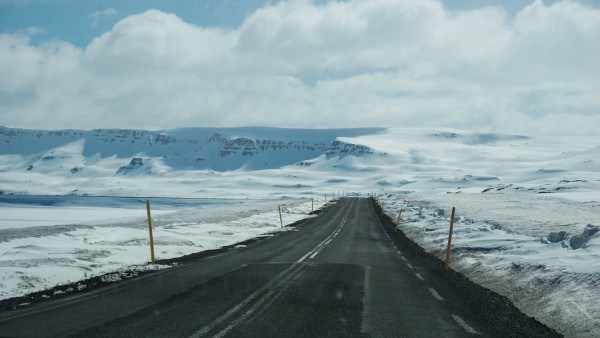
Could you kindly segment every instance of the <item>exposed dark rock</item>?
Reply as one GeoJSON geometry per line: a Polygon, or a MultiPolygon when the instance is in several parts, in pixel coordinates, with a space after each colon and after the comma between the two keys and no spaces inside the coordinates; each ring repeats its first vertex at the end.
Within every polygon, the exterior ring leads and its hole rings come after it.
{"type": "Polygon", "coordinates": [[[134,157],[127,166],[123,166],[119,168],[116,174],[125,174],[137,169],[143,167],[143,163],[142,158],[140,158],[134,157]]]}

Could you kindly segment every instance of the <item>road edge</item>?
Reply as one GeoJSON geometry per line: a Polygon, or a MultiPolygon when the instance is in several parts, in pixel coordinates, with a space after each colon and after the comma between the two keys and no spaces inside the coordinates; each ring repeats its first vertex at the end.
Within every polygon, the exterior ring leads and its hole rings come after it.
{"type": "MultiPolygon", "coordinates": [[[[539,337],[564,337],[554,329],[542,323],[534,317],[529,316],[522,312],[509,298],[476,283],[465,275],[450,268],[448,272],[444,272],[446,282],[456,293],[462,295],[464,300],[472,311],[480,317],[481,322],[492,327],[492,331],[501,332],[508,330],[518,334],[514,336],[520,336],[517,332],[527,329],[539,332],[539,337]],[[509,314],[512,321],[509,326],[506,320],[487,315],[489,312],[489,304],[500,307],[509,314]],[[480,302],[483,297],[491,298],[491,302],[480,302]]],[[[384,229],[397,246],[407,250],[424,260],[430,261],[433,266],[439,266],[440,272],[443,271],[444,265],[443,261],[430,253],[406,236],[404,232],[400,229],[396,232],[396,225],[392,219],[385,213],[375,198],[370,198],[375,213],[384,229]]],[[[512,336],[509,333],[505,336],[512,336]]]]}
{"type": "MultiPolygon", "coordinates": [[[[0,313],[6,313],[16,310],[24,309],[32,305],[60,299],[96,290],[110,286],[115,286],[123,282],[138,278],[164,270],[170,267],[178,266],[217,255],[244,246],[255,245],[259,243],[274,238],[283,232],[277,232],[267,233],[215,249],[204,250],[190,254],[172,258],[155,260],[157,265],[167,266],[162,269],[146,270],[136,269],[131,266],[123,270],[109,272],[104,274],[73,282],[54,286],[54,287],[20,296],[0,300],[0,313]],[[116,280],[113,276],[117,276],[116,280]]],[[[309,213],[310,216],[318,215],[335,204],[330,202],[325,204],[320,208],[309,213]]],[[[284,226],[287,227],[299,227],[312,217],[308,217],[284,226]]]]}

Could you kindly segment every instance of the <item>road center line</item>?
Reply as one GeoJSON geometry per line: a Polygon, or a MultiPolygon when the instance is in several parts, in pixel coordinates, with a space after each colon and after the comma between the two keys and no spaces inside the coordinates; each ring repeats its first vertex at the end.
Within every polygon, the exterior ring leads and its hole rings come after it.
{"type": "Polygon", "coordinates": [[[415,276],[419,279],[423,281],[425,280],[419,273],[415,273],[415,276]]]}
{"type": "MultiPolygon", "coordinates": [[[[217,318],[210,323],[194,333],[189,337],[200,337],[206,335],[216,327],[227,320],[241,310],[266,290],[268,295],[269,293],[268,289],[275,284],[278,283],[289,274],[289,275],[293,276],[303,269],[305,265],[295,263],[278,274],[270,281],[251,294],[239,303],[217,318]]],[[[262,299],[266,298],[264,295],[262,299]]]]}
{"type": "MultiPolygon", "coordinates": [[[[339,233],[346,222],[353,204],[351,203],[340,223],[329,236],[311,250],[290,267],[283,271],[270,281],[221,316],[216,319],[210,324],[195,332],[191,337],[198,337],[206,335],[216,327],[233,316],[243,308],[247,306],[254,299],[274,285],[278,284],[288,274],[292,276],[296,275],[304,266],[297,264],[302,262],[308,257],[312,260],[324,247],[324,246],[331,242],[332,238],[339,233]],[[299,266],[295,272],[290,272],[297,266],[299,266]]],[[[225,335],[235,327],[252,315],[273,293],[271,291],[267,291],[266,295],[264,295],[252,306],[244,313],[231,322],[230,324],[217,335],[225,335]]],[[[270,304],[271,302],[266,303],[270,304]]]]}
{"type": "Polygon", "coordinates": [[[435,289],[431,288],[428,289],[430,293],[431,293],[433,297],[440,301],[443,301],[444,300],[443,297],[438,294],[435,289]]]}
{"type": "Polygon", "coordinates": [[[452,317],[463,329],[469,333],[477,335],[479,335],[481,334],[472,327],[465,322],[460,316],[453,314],[452,313],[452,317]]]}
{"type": "Polygon", "coordinates": [[[306,272],[305,270],[298,270],[287,280],[278,281],[277,286],[285,282],[287,282],[283,288],[281,288],[276,294],[274,290],[270,290],[260,299],[243,314],[233,321],[226,327],[215,335],[214,337],[224,337],[232,330],[237,326],[246,320],[258,310],[262,307],[262,310],[266,309],[286,291],[292,284],[294,282],[301,278],[306,272]],[[263,307],[263,305],[266,301],[266,303],[263,307]]]}
{"type": "Polygon", "coordinates": [[[297,263],[303,262],[307,258],[313,259],[333,238],[336,235],[340,232],[342,228],[345,224],[348,218],[350,212],[352,208],[352,202],[346,212],[342,220],[333,232],[320,243],[311,250],[297,261],[297,263]]]}

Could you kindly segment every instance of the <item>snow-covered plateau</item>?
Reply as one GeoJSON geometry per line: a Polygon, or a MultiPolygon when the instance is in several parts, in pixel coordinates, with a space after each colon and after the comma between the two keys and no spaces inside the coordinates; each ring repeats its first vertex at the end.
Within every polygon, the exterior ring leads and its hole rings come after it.
{"type": "Polygon", "coordinates": [[[277,206],[281,204],[286,225],[309,216],[312,197],[316,209],[337,194],[359,196],[376,193],[387,214],[395,221],[402,209],[400,228],[410,238],[441,259],[445,253],[451,208],[457,207],[451,267],[479,283],[508,297],[523,311],[567,336],[600,336],[600,231],[600,140],[587,137],[556,135],[521,135],[440,129],[394,129],[374,128],[352,129],[194,128],[158,131],[135,130],[51,131],[0,128],[0,299],[13,297],[113,271],[131,268],[148,269],[149,254],[144,201],[151,196],[157,258],[170,258],[234,243],[280,230],[277,206]]]}

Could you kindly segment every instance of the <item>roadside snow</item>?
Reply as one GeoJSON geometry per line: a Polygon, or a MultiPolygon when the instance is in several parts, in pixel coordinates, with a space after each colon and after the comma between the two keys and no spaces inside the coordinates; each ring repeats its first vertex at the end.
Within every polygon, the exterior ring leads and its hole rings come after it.
{"type": "MultiPolygon", "coordinates": [[[[70,220],[68,225],[39,226],[17,229],[5,229],[12,234],[10,239],[0,242],[0,299],[11,298],[96,276],[136,266],[143,270],[150,260],[147,222],[145,216],[124,221],[103,223],[96,220],[91,224],[77,221],[76,216],[90,212],[95,215],[101,212],[109,219],[116,215],[105,208],[84,207],[81,213],[72,213],[64,218],[70,220]]],[[[307,217],[311,209],[311,200],[296,199],[292,200],[247,200],[206,205],[168,213],[165,209],[159,213],[153,212],[153,230],[156,259],[167,259],[233,244],[251,238],[290,229],[280,227],[276,204],[281,204],[284,224],[290,224],[307,217]]],[[[47,210],[43,207],[27,206],[27,212],[34,210],[39,216],[49,211],[54,214],[54,209],[47,210]]],[[[145,215],[145,209],[139,211],[138,215],[145,215]]],[[[75,206],[66,210],[78,210],[75,206]]]]}
{"type": "Polygon", "coordinates": [[[405,234],[429,252],[444,260],[449,228],[449,221],[452,205],[457,207],[456,221],[453,234],[451,268],[463,273],[476,282],[510,298],[521,310],[567,336],[586,337],[599,337],[600,299],[600,232],[589,231],[592,235],[581,248],[573,249],[575,239],[587,229],[598,228],[592,223],[597,219],[598,203],[571,203],[560,198],[542,197],[519,193],[495,193],[487,194],[413,195],[409,196],[383,195],[380,200],[384,203],[387,214],[395,221],[401,208],[403,210],[400,228],[405,234]],[[557,236],[560,231],[566,232],[557,236]]]}
{"type": "MultiPolygon", "coordinates": [[[[524,311],[568,336],[600,336],[598,287],[600,282],[600,233],[591,234],[600,222],[600,148],[597,138],[565,135],[520,135],[446,129],[391,128],[350,134],[332,130],[317,131],[323,138],[368,147],[373,154],[359,156],[334,154],[283,162],[297,164],[277,167],[287,155],[281,148],[265,152],[261,158],[267,170],[249,170],[252,166],[231,171],[197,170],[165,159],[183,153],[174,148],[154,153],[137,142],[99,143],[86,152],[84,144],[52,137],[45,143],[11,142],[17,153],[0,153],[0,202],[18,195],[75,195],[46,209],[0,205],[0,293],[14,295],[99,273],[127,264],[145,264],[148,259],[145,219],[131,220],[128,208],[144,214],[143,201],[137,196],[250,199],[242,203],[219,202],[209,206],[167,206],[153,209],[158,243],[157,256],[165,258],[235,242],[251,236],[278,230],[278,217],[275,212],[278,201],[302,198],[324,199],[339,195],[365,196],[370,192],[382,196],[388,213],[395,221],[398,209],[405,208],[403,228],[407,235],[438,257],[443,253],[451,207],[457,207],[460,221],[457,225],[452,266],[476,281],[510,298],[524,311]],[[113,196],[114,203],[98,205],[104,208],[67,216],[77,199],[85,196],[113,196]],[[151,169],[125,175],[114,175],[117,170],[131,162],[131,156],[142,157],[151,169]],[[43,223],[42,216],[55,219],[51,223],[69,222],[58,226],[43,223]],[[100,211],[103,221],[97,221],[95,210],[100,211]],[[109,222],[105,219],[126,218],[109,222]],[[581,236],[586,230],[591,237],[581,236]]],[[[286,224],[306,215],[311,200],[304,200],[296,211],[284,208],[286,224]]],[[[264,138],[264,130],[249,129],[235,137],[264,138]]],[[[313,131],[297,131],[302,135],[298,140],[312,139],[313,131]]],[[[195,152],[196,145],[181,144],[181,151],[195,152]]],[[[202,159],[217,164],[223,158],[202,159]]],[[[288,138],[290,130],[279,130],[288,138]]]]}

